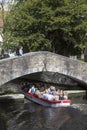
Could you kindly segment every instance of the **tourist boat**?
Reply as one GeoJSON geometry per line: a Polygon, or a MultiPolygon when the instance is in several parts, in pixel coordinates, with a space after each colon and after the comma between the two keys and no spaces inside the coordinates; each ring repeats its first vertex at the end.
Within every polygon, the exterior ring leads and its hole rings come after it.
{"type": "Polygon", "coordinates": [[[42,98],[40,98],[36,95],[32,93],[26,92],[22,90],[21,89],[22,93],[26,96],[25,97],[31,101],[32,101],[43,106],[48,107],[63,107],[64,105],[64,107],[72,105],[71,104],[71,100],[70,99],[66,100],[56,100],[58,101],[54,100],[49,100],[42,98]]]}

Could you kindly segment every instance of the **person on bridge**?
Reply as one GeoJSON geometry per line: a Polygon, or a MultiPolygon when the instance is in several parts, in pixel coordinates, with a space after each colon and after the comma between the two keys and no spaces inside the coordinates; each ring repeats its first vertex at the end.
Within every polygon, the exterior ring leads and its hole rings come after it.
{"type": "Polygon", "coordinates": [[[22,45],[19,49],[19,56],[22,56],[23,54],[23,49],[22,45]]]}

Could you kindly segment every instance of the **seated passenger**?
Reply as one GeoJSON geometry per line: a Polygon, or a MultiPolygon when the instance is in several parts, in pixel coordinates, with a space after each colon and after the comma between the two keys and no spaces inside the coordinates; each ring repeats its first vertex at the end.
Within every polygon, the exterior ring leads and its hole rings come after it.
{"type": "Polygon", "coordinates": [[[33,85],[29,90],[28,92],[31,93],[33,93],[34,95],[35,91],[35,86],[33,85]]]}
{"type": "Polygon", "coordinates": [[[63,100],[64,98],[64,94],[63,90],[59,90],[59,100],[63,100]]]}
{"type": "Polygon", "coordinates": [[[43,95],[42,93],[42,98],[49,100],[54,100],[54,96],[50,94],[44,93],[43,95]]]}
{"type": "Polygon", "coordinates": [[[50,88],[48,88],[49,95],[50,94],[55,95],[56,94],[56,90],[54,86],[50,86],[50,88]]]}
{"type": "Polygon", "coordinates": [[[35,95],[38,96],[40,99],[41,97],[41,92],[37,89],[36,88],[35,95]]]}
{"type": "Polygon", "coordinates": [[[57,95],[55,95],[54,98],[55,101],[58,101],[59,100],[59,96],[57,95]]]}
{"type": "Polygon", "coordinates": [[[64,100],[64,91],[62,89],[61,92],[60,96],[61,100],[64,100]]]}
{"type": "Polygon", "coordinates": [[[64,100],[67,100],[68,98],[68,93],[66,92],[64,92],[64,100]]]}

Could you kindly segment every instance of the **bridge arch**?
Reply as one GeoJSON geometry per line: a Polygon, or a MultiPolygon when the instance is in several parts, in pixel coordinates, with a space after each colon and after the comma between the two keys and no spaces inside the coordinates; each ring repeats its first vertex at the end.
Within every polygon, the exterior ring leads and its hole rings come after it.
{"type": "Polygon", "coordinates": [[[41,72],[58,72],[60,74],[62,74],[69,77],[84,83],[85,84],[87,84],[87,63],[78,61],[77,60],[73,60],[67,57],[62,56],[57,54],[45,51],[40,51],[38,52],[34,52],[28,53],[22,56],[18,56],[13,58],[11,58],[0,60],[0,85],[2,85],[12,80],[22,76],[34,73],[41,72]]]}

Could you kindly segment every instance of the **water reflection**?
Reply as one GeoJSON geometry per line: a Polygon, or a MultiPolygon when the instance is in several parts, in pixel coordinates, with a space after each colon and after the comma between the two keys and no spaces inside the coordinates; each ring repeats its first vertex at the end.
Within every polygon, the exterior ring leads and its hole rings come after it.
{"type": "MultiPolygon", "coordinates": [[[[76,108],[76,109],[72,107],[62,108],[55,108],[43,107],[34,103],[26,102],[22,102],[22,103],[10,101],[11,102],[5,101],[0,103],[0,130],[34,130],[87,130],[87,116],[85,115],[80,111],[76,108]]],[[[86,107],[86,106],[87,105],[83,106],[86,107]]]]}

